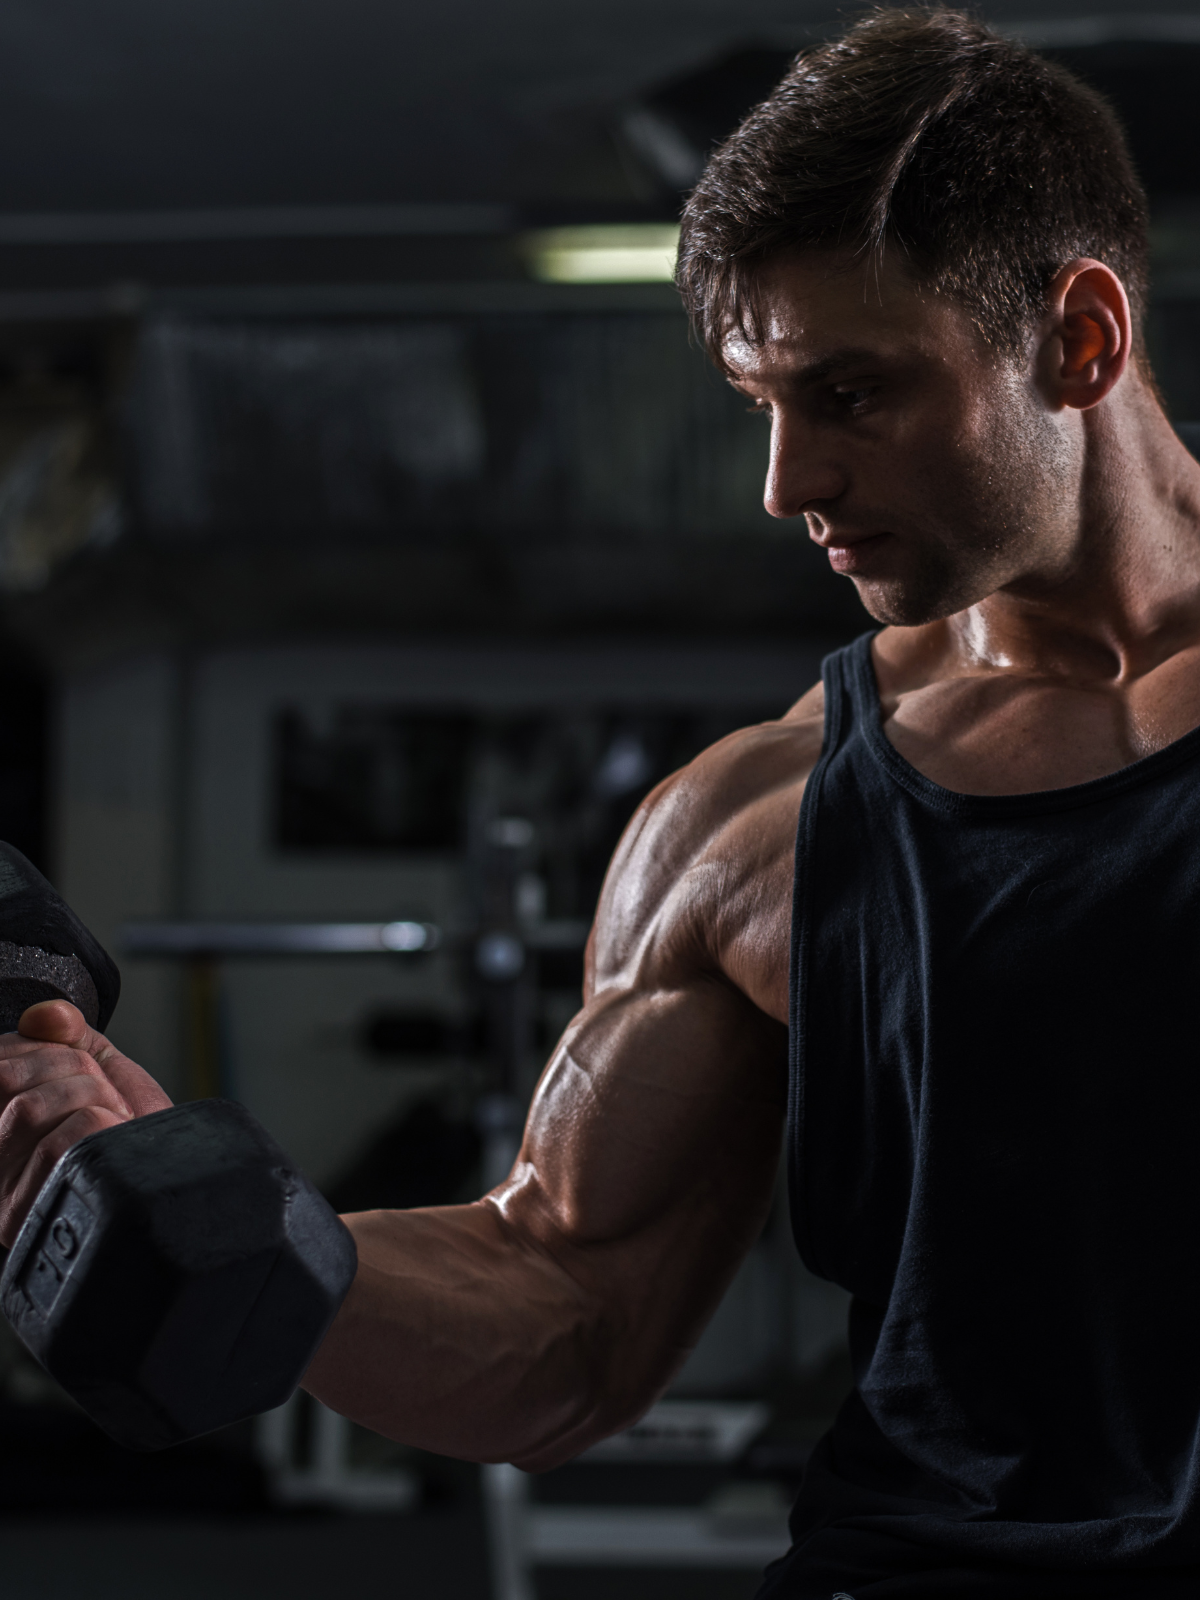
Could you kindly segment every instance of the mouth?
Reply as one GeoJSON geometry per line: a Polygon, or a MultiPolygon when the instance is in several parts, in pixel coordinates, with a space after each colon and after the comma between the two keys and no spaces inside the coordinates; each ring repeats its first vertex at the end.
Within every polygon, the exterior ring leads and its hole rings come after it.
{"type": "Polygon", "coordinates": [[[839,574],[852,575],[865,569],[869,564],[873,555],[892,537],[891,532],[882,532],[874,535],[850,536],[827,535],[814,541],[827,551],[831,569],[839,574]]]}

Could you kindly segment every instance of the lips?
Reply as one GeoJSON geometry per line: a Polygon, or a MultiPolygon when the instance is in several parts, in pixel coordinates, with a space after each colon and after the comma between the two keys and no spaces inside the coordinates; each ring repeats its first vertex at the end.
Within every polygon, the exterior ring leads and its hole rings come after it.
{"type": "Polygon", "coordinates": [[[842,574],[852,574],[866,568],[872,557],[891,536],[888,531],[876,534],[855,537],[843,536],[828,536],[816,539],[817,543],[828,552],[831,569],[842,574]]]}

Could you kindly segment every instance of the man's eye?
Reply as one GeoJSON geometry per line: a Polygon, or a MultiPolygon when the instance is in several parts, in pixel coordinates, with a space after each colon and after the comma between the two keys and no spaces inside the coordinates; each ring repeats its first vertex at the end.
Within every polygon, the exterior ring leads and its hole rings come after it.
{"type": "Polygon", "coordinates": [[[850,388],[839,388],[834,390],[835,397],[841,405],[852,411],[861,409],[873,398],[877,391],[873,386],[850,388]]]}

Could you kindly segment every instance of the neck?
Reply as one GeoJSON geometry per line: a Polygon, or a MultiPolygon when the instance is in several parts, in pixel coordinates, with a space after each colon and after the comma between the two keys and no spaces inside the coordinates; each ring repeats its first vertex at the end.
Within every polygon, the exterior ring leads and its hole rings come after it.
{"type": "Polygon", "coordinates": [[[1015,577],[987,598],[938,624],[942,646],[981,665],[1119,681],[1140,676],[1180,649],[1200,642],[1200,466],[1176,435],[1149,383],[1133,372],[1111,396],[1091,410],[1075,414],[1075,485],[1069,516],[1043,562],[1015,577]]]}

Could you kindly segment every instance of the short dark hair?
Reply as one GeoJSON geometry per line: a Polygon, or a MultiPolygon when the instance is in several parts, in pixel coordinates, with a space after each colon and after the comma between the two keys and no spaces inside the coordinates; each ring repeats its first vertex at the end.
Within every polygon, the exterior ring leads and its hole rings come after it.
{"type": "Polygon", "coordinates": [[[713,154],[683,213],[677,281],[699,337],[720,366],[723,339],[732,331],[761,338],[754,292],[757,270],[767,257],[794,247],[840,247],[867,256],[897,245],[918,281],[961,302],[989,343],[1011,354],[1044,311],[1047,287],[1063,264],[1080,255],[1101,260],[1121,278],[1133,308],[1139,350],[1148,276],[1146,200],[1117,117],[1105,100],[1069,72],[958,10],[879,7],[838,38],[800,53],[777,88],[713,154]]]}

